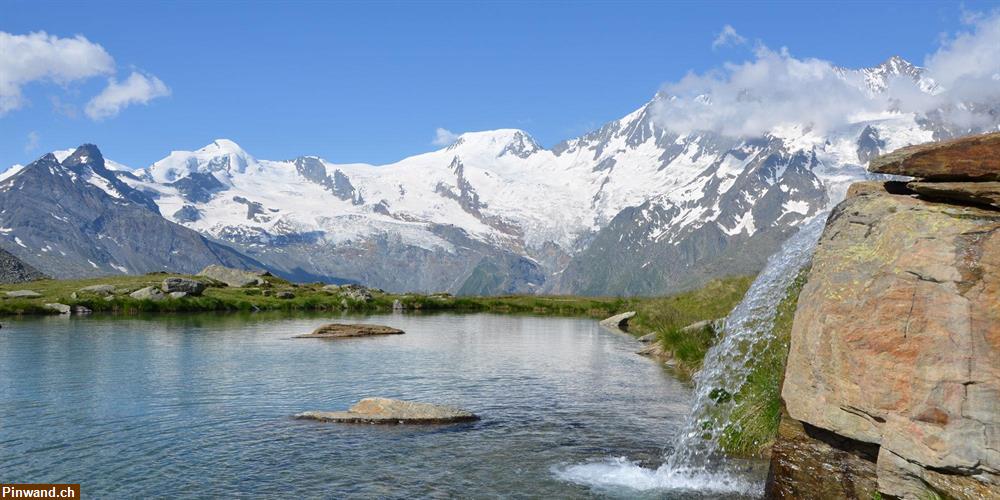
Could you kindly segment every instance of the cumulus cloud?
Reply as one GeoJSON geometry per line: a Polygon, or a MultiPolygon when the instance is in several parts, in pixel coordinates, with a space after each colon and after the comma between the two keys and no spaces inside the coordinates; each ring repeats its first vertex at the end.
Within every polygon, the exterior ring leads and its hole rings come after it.
{"type": "MultiPolygon", "coordinates": [[[[37,82],[50,82],[65,85],[101,76],[110,76],[108,86],[87,104],[86,114],[93,119],[101,119],[113,116],[130,104],[144,104],[154,98],[169,95],[169,90],[163,82],[154,76],[133,72],[122,84],[114,80],[115,62],[111,55],[101,46],[80,35],[68,39],[38,31],[23,36],[0,31],[0,117],[27,104],[22,90],[26,85],[37,82]]],[[[72,116],[76,114],[76,107],[52,96],[53,107],[58,112],[72,116]]]]}
{"type": "Polygon", "coordinates": [[[134,72],[123,82],[119,83],[113,78],[109,79],[107,87],[99,94],[89,101],[84,111],[91,119],[99,120],[115,116],[124,108],[133,104],[145,104],[153,99],[170,95],[170,89],[159,79],[151,75],[144,75],[138,72],[134,72]]]}
{"type": "Polygon", "coordinates": [[[27,140],[24,147],[24,151],[27,153],[30,153],[35,150],[39,147],[40,139],[40,135],[35,131],[30,131],[27,136],[27,140]]]}
{"type": "MultiPolygon", "coordinates": [[[[759,44],[749,61],[724,64],[721,68],[702,74],[690,73],[679,81],[664,85],[655,109],[660,125],[679,134],[695,130],[708,130],[731,136],[757,135],[784,125],[799,124],[822,130],[850,124],[875,114],[895,112],[923,113],[938,112],[950,123],[967,127],[983,126],[996,123],[997,104],[1000,100],[1000,13],[995,12],[988,15],[966,16],[970,23],[968,30],[943,39],[940,48],[924,60],[923,82],[904,76],[890,78],[884,91],[873,92],[865,84],[864,75],[855,71],[846,71],[827,60],[794,57],[787,49],[773,50],[759,44]]],[[[725,29],[717,40],[727,44],[725,29]]]]}
{"type": "Polygon", "coordinates": [[[432,144],[436,146],[447,146],[453,143],[458,139],[459,135],[452,132],[446,129],[438,127],[435,131],[435,137],[432,141],[432,144]]]}
{"type": "Polygon", "coordinates": [[[91,42],[82,36],[70,38],[60,38],[41,31],[24,35],[16,35],[0,31],[0,116],[25,105],[22,89],[24,85],[37,81],[49,81],[61,84],[67,84],[75,81],[112,73],[114,69],[114,60],[100,45],[91,42]]]}
{"type": "Polygon", "coordinates": [[[741,45],[746,43],[746,38],[740,35],[732,26],[727,24],[714,40],[711,47],[714,49],[730,45],[741,45]]]}

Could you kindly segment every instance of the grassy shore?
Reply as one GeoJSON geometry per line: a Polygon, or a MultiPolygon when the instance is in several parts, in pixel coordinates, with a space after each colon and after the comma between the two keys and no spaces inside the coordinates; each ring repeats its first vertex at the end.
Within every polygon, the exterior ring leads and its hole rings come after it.
{"type": "Polygon", "coordinates": [[[357,300],[340,290],[325,288],[323,284],[296,284],[274,277],[267,277],[268,284],[260,287],[234,288],[215,283],[210,285],[201,296],[154,301],[131,298],[128,293],[150,286],[159,286],[168,277],[183,277],[210,283],[207,279],[176,274],[156,273],[138,276],[119,276],[73,280],[43,280],[26,283],[0,286],[0,316],[43,314],[56,314],[44,304],[55,303],[85,307],[95,312],[126,314],[154,312],[239,311],[335,311],[368,312],[390,311],[397,300],[408,310],[514,313],[602,318],[630,310],[637,310],[633,331],[637,335],[679,328],[696,321],[724,316],[739,300],[750,282],[750,278],[733,278],[713,281],[701,289],[660,298],[642,298],[513,295],[481,297],[454,296],[447,294],[407,294],[373,293],[371,300],[357,300]],[[80,291],[91,285],[112,285],[116,290],[111,297],[80,291]],[[41,294],[36,298],[11,298],[5,293],[16,290],[28,290],[41,294]],[[291,292],[292,298],[279,298],[282,292],[291,292]]]}

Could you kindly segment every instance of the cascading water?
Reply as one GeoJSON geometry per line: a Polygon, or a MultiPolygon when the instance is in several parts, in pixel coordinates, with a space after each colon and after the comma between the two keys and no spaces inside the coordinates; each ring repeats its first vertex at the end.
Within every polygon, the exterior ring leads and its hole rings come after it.
{"type": "Polygon", "coordinates": [[[809,264],[813,250],[825,224],[828,212],[822,212],[800,227],[769,260],[748,291],[743,300],[726,319],[721,341],[708,351],[701,370],[694,376],[695,387],[693,408],[663,465],[656,469],[649,469],[622,458],[569,466],[555,469],[556,475],[566,480],[601,488],[626,487],[637,490],[666,489],[707,493],[755,496],[762,494],[763,483],[740,472],[720,452],[718,438],[729,423],[735,404],[732,398],[720,398],[719,394],[738,395],[754,365],[755,358],[772,344],[774,337],[772,328],[779,304],[798,273],[809,264]]]}

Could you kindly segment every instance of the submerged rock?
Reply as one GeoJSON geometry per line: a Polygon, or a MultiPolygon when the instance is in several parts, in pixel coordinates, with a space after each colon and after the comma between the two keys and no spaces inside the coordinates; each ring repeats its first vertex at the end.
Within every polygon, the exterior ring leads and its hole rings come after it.
{"type": "Polygon", "coordinates": [[[299,335],[294,338],[343,338],[385,335],[404,334],[405,332],[401,330],[383,325],[365,324],[353,324],[331,323],[316,328],[311,334],[299,335]]]}
{"type": "Polygon", "coordinates": [[[253,285],[259,286],[266,283],[265,276],[271,276],[265,271],[250,271],[230,268],[219,265],[210,265],[197,274],[201,276],[207,277],[225,284],[231,287],[245,287],[253,285]]]}
{"type": "Polygon", "coordinates": [[[880,173],[909,176],[936,181],[1000,181],[1000,132],[964,137],[947,141],[927,143],[902,148],[874,159],[870,162],[869,171],[880,173]]]}
{"type": "Polygon", "coordinates": [[[470,412],[453,407],[426,403],[404,401],[385,398],[364,398],[347,411],[324,412],[320,411],[307,411],[294,416],[299,419],[309,419],[331,422],[381,424],[438,424],[462,422],[478,420],[478,416],[470,412]]]}
{"type": "Polygon", "coordinates": [[[163,291],[156,287],[150,286],[138,290],[130,294],[130,297],[140,300],[146,300],[157,301],[164,300],[166,296],[163,291]]]}
{"type": "Polygon", "coordinates": [[[635,316],[636,312],[634,311],[629,311],[609,317],[601,321],[600,325],[610,329],[619,330],[627,332],[628,331],[629,321],[635,316]]]}
{"type": "Polygon", "coordinates": [[[39,293],[34,291],[28,290],[18,290],[14,291],[10,291],[6,292],[6,296],[10,298],[37,298],[43,295],[39,293]]]}
{"type": "Polygon", "coordinates": [[[182,292],[188,295],[195,296],[201,295],[206,288],[205,284],[195,280],[177,277],[164,279],[162,286],[162,290],[167,293],[182,292]]]}

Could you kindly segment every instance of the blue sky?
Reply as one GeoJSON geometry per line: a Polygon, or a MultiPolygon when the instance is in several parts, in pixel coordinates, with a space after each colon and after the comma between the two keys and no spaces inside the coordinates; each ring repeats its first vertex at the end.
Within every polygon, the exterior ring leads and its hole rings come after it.
{"type": "Polygon", "coordinates": [[[257,157],[278,160],[311,153],[335,162],[385,163],[432,149],[437,127],[456,132],[501,128],[523,128],[547,147],[600,126],[641,106],[664,84],[678,81],[690,71],[704,73],[729,62],[749,59],[756,40],[772,48],[786,47],[795,57],[814,57],[851,67],[873,65],[896,53],[919,64],[940,45],[941,35],[961,30],[963,14],[995,10],[998,2],[921,2],[851,3],[783,2],[565,3],[561,2],[429,3],[59,2],[3,1],[0,31],[15,36],[41,31],[61,39],[81,35],[104,50],[113,61],[96,61],[95,75],[77,78],[20,77],[18,102],[0,116],[0,168],[30,161],[47,151],[93,141],[110,157],[134,167],[143,167],[176,149],[195,149],[221,137],[233,139],[257,157]],[[154,98],[119,108],[88,108],[88,103],[105,90],[111,77],[123,86],[135,72],[154,98]],[[748,43],[712,44],[728,24],[748,43]]]}

